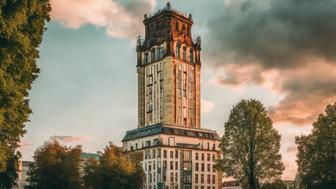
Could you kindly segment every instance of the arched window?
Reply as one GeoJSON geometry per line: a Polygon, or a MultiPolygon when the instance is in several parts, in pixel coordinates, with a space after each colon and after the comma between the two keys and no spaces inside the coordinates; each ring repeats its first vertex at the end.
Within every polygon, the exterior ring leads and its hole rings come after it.
{"type": "Polygon", "coordinates": [[[176,21],[175,26],[175,31],[178,32],[179,30],[179,25],[178,21],[176,21]]]}
{"type": "Polygon", "coordinates": [[[192,47],[189,52],[190,63],[194,63],[194,58],[193,51],[192,47]]]}

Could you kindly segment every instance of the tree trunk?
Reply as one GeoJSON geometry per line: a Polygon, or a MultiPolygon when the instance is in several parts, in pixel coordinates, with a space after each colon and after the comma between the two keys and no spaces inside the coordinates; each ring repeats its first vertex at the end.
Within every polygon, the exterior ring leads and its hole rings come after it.
{"type": "Polygon", "coordinates": [[[258,187],[256,181],[256,180],[252,174],[250,177],[249,175],[248,181],[249,189],[258,189],[258,187]]]}

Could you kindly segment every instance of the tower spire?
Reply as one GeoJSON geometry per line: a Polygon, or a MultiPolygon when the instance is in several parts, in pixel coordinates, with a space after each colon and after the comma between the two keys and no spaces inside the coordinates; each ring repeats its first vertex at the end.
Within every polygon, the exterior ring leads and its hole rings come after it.
{"type": "Polygon", "coordinates": [[[169,11],[171,8],[171,4],[170,0],[167,0],[167,4],[166,7],[169,11]]]}

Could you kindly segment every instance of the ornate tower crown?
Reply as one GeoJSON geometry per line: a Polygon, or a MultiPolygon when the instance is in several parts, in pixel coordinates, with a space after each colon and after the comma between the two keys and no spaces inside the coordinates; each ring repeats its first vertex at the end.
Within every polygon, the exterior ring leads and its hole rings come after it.
{"type": "Polygon", "coordinates": [[[201,63],[200,59],[201,43],[200,37],[193,38],[191,34],[191,28],[193,24],[192,15],[187,15],[172,9],[169,2],[165,8],[157,11],[154,15],[144,15],[145,35],[144,39],[139,38],[137,44],[137,59],[138,81],[138,123],[139,127],[149,126],[155,124],[162,124],[176,126],[200,128],[200,69],[201,63]]]}
{"type": "MultiPolygon", "coordinates": [[[[186,48],[187,47],[195,52],[196,56],[191,58],[194,60],[189,59],[192,63],[196,63],[200,64],[201,39],[199,36],[192,36],[191,32],[191,28],[193,24],[192,16],[191,14],[187,15],[176,10],[172,9],[169,1],[164,9],[159,10],[153,15],[144,15],[145,34],[145,38],[143,40],[139,35],[137,46],[137,52],[142,52],[147,51],[151,49],[156,46],[160,45],[165,44],[166,48],[164,49],[166,50],[162,56],[162,58],[166,56],[171,56],[181,58],[183,58],[181,54],[177,54],[174,50],[177,46],[186,48]]],[[[138,66],[145,63],[138,58],[138,66]]]]}

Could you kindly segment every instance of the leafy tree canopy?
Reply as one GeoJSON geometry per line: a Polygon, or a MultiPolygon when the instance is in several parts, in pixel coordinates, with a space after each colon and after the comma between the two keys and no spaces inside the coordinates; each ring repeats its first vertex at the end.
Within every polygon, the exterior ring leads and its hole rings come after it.
{"type": "Polygon", "coordinates": [[[268,115],[263,105],[258,100],[243,100],[233,107],[230,114],[229,119],[224,126],[224,134],[220,146],[223,153],[223,159],[219,160],[216,166],[218,170],[222,170],[227,176],[232,177],[246,184],[251,189],[259,188],[259,181],[270,181],[279,177],[284,169],[284,165],[281,161],[281,156],[279,152],[280,146],[280,140],[281,136],[278,133],[272,126],[272,121],[268,115]]]}
{"type": "Polygon", "coordinates": [[[325,110],[325,114],[320,114],[316,122],[313,123],[312,133],[306,136],[296,137],[296,143],[298,147],[297,160],[299,176],[302,180],[302,184],[308,189],[318,188],[321,189],[331,189],[336,188],[336,120],[336,102],[332,105],[328,105],[325,110]]]}
{"type": "Polygon", "coordinates": [[[102,156],[99,161],[92,159],[86,163],[86,166],[84,170],[84,184],[86,189],[111,189],[109,188],[118,189],[138,189],[142,188],[144,179],[144,175],[143,170],[140,164],[139,154],[130,154],[126,155],[121,149],[112,144],[110,144],[105,148],[102,156]]]}
{"type": "Polygon", "coordinates": [[[80,145],[74,148],[70,148],[63,146],[56,141],[52,141],[54,142],[47,143],[35,151],[34,157],[34,161],[31,166],[28,172],[29,177],[27,189],[81,189],[81,179],[79,169],[80,171],[80,164],[81,160],[80,156],[82,151],[80,145]]]}
{"type": "Polygon", "coordinates": [[[285,183],[285,182],[280,179],[277,179],[273,182],[264,183],[261,188],[262,189],[287,189],[287,187],[285,183]]]}
{"type": "Polygon", "coordinates": [[[16,172],[17,166],[12,166],[18,164],[12,161],[16,161],[20,158],[15,152],[18,146],[20,139],[25,132],[24,128],[24,124],[28,121],[28,117],[31,112],[28,101],[28,92],[31,88],[32,82],[36,78],[39,71],[36,65],[36,61],[38,58],[38,47],[41,43],[43,34],[45,30],[45,22],[49,20],[50,5],[48,0],[1,0],[0,3],[0,171],[1,183],[0,188],[11,188],[17,176],[16,172]]]}

